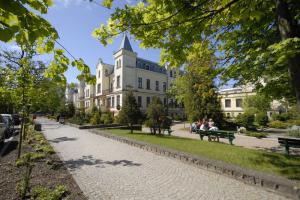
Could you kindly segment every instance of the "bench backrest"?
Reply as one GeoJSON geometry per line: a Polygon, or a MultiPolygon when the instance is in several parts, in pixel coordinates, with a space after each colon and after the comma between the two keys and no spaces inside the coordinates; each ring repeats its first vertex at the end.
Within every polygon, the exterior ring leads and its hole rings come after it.
{"type": "Polygon", "coordinates": [[[288,138],[278,138],[278,141],[279,143],[284,145],[287,144],[290,146],[299,146],[300,148],[300,139],[288,138]]]}

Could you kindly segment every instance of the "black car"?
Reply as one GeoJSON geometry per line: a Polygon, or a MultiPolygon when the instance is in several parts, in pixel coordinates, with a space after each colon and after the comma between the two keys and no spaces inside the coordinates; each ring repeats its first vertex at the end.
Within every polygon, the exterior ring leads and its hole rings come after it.
{"type": "Polygon", "coordinates": [[[2,117],[5,127],[5,138],[9,138],[13,135],[14,131],[14,126],[12,118],[7,114],[2,114],[1,113],[2,117]]]}
{"type": "Polygon", "coordinates": [[[21,123],[21,116],[18,114],[13,114],[12,116],[14,124],[15,125],[20,125],[21,123]]]}

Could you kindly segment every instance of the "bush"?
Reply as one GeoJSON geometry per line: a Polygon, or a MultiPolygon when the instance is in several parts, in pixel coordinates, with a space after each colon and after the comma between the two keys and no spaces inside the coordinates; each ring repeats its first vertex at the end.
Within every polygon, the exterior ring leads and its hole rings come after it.
{"type": "Polygon", "coordinates": [[[96,125],[101,123],[101,117],[99,113],[97,112],[95,112],[90,119],[90,124],[95,125],[96,125]]]}
{"type": "Polygon", "coordinates": [[[287,122],[292,125],[295,125],[300,126],[300,119],[295,119],[297,120],[288,120],[287,122]]]}
{"type": "Polygon", "coordinates": [[[254,122],[255,116],[253,114],[245,113],[244,114],[238,115],[235,120],[236,123],[240,126],[248,127],[252,127],[254,122]]]}
{"type": "Polygon", "coordinates": [[[75,116],[69,119],[68,121],[71,123],[79,125],[83,125],[85,122],[86,124],[86,122],[85,118],[81,115],[75,115],[75,116]]]}
{"type": "Polygon", "coordinates": [[[177,121],[182,120],[182,118],[179,114],[175,114],[177,115],[174,115],[173,119],[177,121]]]}
{"type": "Polygon", "coordinates": [[[268,117],[265,113],[261,112],[259,113],[257,113],[255,117],[255,120],[259,125],[264,127],[267,126],[267,125],[269,121],[268,117]]]}
{"type": "Polygon", "coordinates": [[[289,112],[285,113],[279,114],[274,114],[272,117],[273,120],[276,121],[287,121],[293,119],[295,117],[294,114],[293,114],[289,112]]]}
{"type": "Polygon", "coordinates": [[[54,190],[51,190],[42,186],[37,186],[33,188],[32,193],[32,197],[37,200],[58,200],[62,199],[62,197],[66,194],[67,190],[67,188],[66,187],[62,185],[57,185],[54,190]]]}
{"type": "Polygon", "coordinates": [[[103,113],[100,119],[102,123],[103,122],[105,124],[109,124],[113,122],[112,114],[110,113],[103,113]]]}
{"type": "Polygon", "coordinates": [[[273,121],[268,124],[269,127],[273,128],[284,129],[289,128],[287,127],[291,124],[287,123],[281,121],[275,120],[277,121],[273,121]]]}

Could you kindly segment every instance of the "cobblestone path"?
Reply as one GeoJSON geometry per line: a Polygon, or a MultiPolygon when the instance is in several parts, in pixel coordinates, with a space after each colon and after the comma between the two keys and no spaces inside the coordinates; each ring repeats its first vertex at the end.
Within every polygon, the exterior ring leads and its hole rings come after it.
{"type": "Polygon", "coordinates": [[[283,197],[256,187],[245,184],[233,179],[211,172],[194,167],[166,157],[161,156],[109,139],[81,130],[64,125],[62,125],[42,119],[44,133],[46,137],[50,142],[68,167],[79,186],[89,199],[96,200],[105,199],[143,199],[147,200],[154,199],[160,200],[167,199],[189,200],[193,199],[197,200],[201,199],[205,200],[222,199],[235,200],[251,199],[260,200],[269,199],[274,200],[287,199],[283,197]]]}

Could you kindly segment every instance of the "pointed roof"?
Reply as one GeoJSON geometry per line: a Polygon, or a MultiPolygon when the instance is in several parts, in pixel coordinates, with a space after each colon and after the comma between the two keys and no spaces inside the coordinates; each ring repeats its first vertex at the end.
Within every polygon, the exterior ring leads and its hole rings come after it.
{"type": "Polygon", "coordinates": [[[128,38],[126,34],[125,33],[123,38],[119,49],[122,50],[120,49],[125,49],[125,50],[133,52],[131,45],[128,38]]]}

